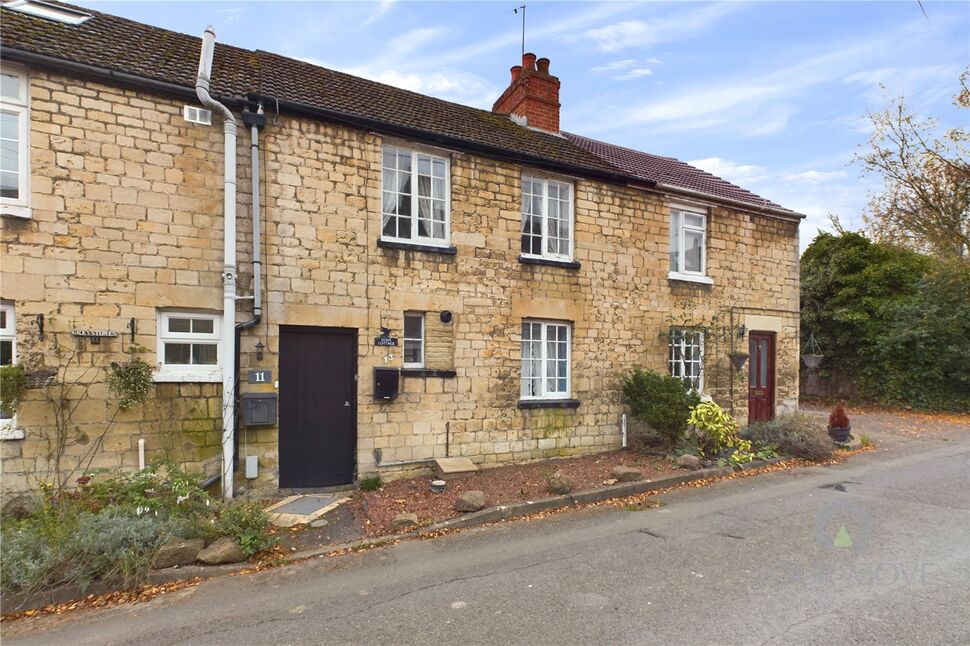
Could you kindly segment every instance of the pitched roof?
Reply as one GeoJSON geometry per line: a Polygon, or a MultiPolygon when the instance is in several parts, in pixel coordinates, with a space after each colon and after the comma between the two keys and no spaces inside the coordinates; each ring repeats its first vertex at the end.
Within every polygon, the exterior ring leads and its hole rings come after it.
{"type": "MultiPolygon", "coordinates": [[[[760,206],[780,207],[745,190],[676,160],[650,155],[574,135],[559,136],[521,126],[502,115],[434,98],[260,50],[251,51],[217,42],[213,64],[212,93],[222,99],[244,100],[251,94],[275,98],[280,104],[342,120],[411,133],[416,137],[511,157],[524,161],[625,182],[664,183],[760,206]]],[[[195,85],[201,39],[89,9],[44,0],[88,13],[93,17],[77,25],[63,24],[2,7],[2,52],[15,59],[18,51],[159,82],[190,91],[195,85]]]]}
{"type": "Polygon", "coordinates": [[[781,206],[734,184],[674,158],[658,156],[569,133],[563,133],[567,138],[582,148],[600,157],[619,169],[638,178],[662,184],[699,192],[712,196],[780,210],[781,206]]]}

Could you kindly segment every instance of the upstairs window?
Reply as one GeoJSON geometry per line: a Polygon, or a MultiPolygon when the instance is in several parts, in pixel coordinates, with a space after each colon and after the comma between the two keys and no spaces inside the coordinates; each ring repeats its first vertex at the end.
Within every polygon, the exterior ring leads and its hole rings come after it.
{"type": "Polygon", "coordinates": [[[701,210],[692,210],[680,207],[672,207],[671,212],[670,235],[670,273],[687,277],[695,276],[702,277],[706,275],[706,212],[701,210]]]}
{"type": "Polygon", "coordinates": [[[404,357],[403,364],[405,368],[424,368],[425,331],[424,320],[424,312],[405,312],[404,317],[404,357]]]}
{"type": "Polygon", "coordinates": [[[689,382],[693,390],[699,393],[703,390],[703,331],[686,328],[675,328],[670,330],[669,339],[669,368],[671,376],[678,377],[689,382]]]}
{"type": "Polygon", "coordinates": [[[449,240],[450,198],[448,158],[393,146],[384,146],[382,168],[382,239],[391,241],[446,246],[449,240]]]}
{"type": "Polygon", "coordinates": [[[570,324],[566,322],[526,320],[522,324],[521,359],[521,399],[567,399],[570,394],[570,324]]]}
{"type": "Polygon", "coordinates": [[[0,74],[0,214],[22,217],[29,217],[29,140],[28,133],[29,121],[28,86],[26,73],[20,68],[5,65],[0,74]]]}
{"type": "Polygon", "coordinates": [[[221,315],[189,312],[165,311],[159,313],[158,326],[158,350],[159,370],[156,376],[156,381],[196,381],[200,382],[221,381],[219,349],[221,334],[221,315]]]}
{"type": "Polygon", "coordinates": [[[526,175],[522,179],[522,223],[521,252],[523,256],[545,258],[556,260],[571,260],[573,248],[572,228],[573,216],[572,187],[569,183],[526,175]]]}

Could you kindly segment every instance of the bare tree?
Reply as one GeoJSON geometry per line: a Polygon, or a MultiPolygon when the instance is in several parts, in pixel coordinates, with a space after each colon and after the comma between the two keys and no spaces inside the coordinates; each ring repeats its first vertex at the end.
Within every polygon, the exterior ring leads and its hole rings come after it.
{"type": "MultiPolygon", "coordinates": [[[[868,115],[874,127],[867,152],[856,154],[855,162],[861,163],[866,173],[882,176],[884,184],[881,193],[870,195],[870,202],[864,217],[866,231],[875,239],[894,242],[943,258],[970,260],[970,130],[963,124],[934,137],[940,126],[935,119],[920,119],[909,112],[901,96],[887,110],[868,115]]],[[[970,67],[959,76],[960,90],[953,102],[961,111],[970,109],[970,67]]]]}

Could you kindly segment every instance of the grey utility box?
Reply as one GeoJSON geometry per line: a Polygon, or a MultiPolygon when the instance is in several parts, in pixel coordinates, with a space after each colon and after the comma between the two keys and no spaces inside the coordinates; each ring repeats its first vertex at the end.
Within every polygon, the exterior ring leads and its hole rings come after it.
{"type": "Polygon", "coordinates": [[[247,426],[268,426],[275,425],[277,421],[277,393],[242,393],[242,425],[247,426]]]}

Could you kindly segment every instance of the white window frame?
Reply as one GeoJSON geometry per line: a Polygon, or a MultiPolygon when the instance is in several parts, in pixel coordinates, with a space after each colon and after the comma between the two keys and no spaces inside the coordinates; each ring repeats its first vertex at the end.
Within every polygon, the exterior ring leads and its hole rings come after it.
{"type": "Polygon", "coordinates": [[[524,367],[525,358],[523,350],[524,338],[521,334],[521,325],[520,329],[520,368],[519,391],[520,400],[533,401],[570,399],[572,394],[571,369],[572,349],[572,323],[568,321],[525,318],[521,320],[522,326],[529,324],[539,324],[541,329],[540,350],[540,362],[542,378],[540,380],[540,391],[539,395],[523,394],[524,376],[525,372],[524,367]],[[564,391],[548,391],[547,365],[549,361],[547,344],[548,338],[548,331],[550,327],[563,327],[566,331],[566,386],[564,391]]]}
{"type": "Polygon", "coordinates": [[[17,98],[0,97],[0,110],[16,114],[18,122],[18,155],[19,159],[18,178],[18,198],[6,198],[0,197],[0,214],[10,216],[29,219],[31,215],[30,204],[30,159],[29,124],[30,116],[29,93],[29,79],[26,69],[20,66],[5,63],[2,67],[1,73],[17,77],[19,81],[19,93],[17,98]]]}
{"type": "Polygon", "coordinates": [[[224,359],[221,349],[222,315],[190,310],[159,310],[157,318],[157,328],[156,332],[158,369],[155,375],[155,382],[222,382],[221,366],[224,359]],[[165,342],[179,342],[183,343],[202,342],[215,345],[217,354],[217,363],[212,365],[165,364],[165,342]],[[190,333],[168,332],[168,321],[172,318],[207,319],[213,321],[213,333],[190,333]]]}
{"type": "Polygon", "coordinates": [[[670,206],[669,230],[669,250],[670,264],[673,265],[674,235],[677,234],[677,260],[676,267],[670,266],[669,279],[714,284],[706,274],[707,267],[706,260],[708,209],[694,205],[674,204],[670,206]],[[686,235],[687,231],[701,234],[702,238],[701,251],[701,271],[686,270],[686,235]],[[702,218],[702,223],[700,227],[687,224],[685,215],[698,216],[702,218]]]}
{"type": "Polygon", "coordinates": [[[522,175],[520,186],[520,224],[519,247],[521,257],[547,259],[561,261],[572,261],[574,253],[575,235],[575,187],[573,182],[557,177],[547,176],[540,174],[527,172],[522,175]],[[568,207],[568,218],[569,227],[568,254],[555,254],[548,251],[549,235],[549,183],[555,183],[568,187],[569,192],[568,207]],[[525,192],[524,187],[526,181],[538,182],[542,185],[541,246],[542,254],[521,251],[522,239],[525,234],[523,229],[525,218],[525,192]]]}
{"type": "Polygon", "coordinates": [[[683,379],[690,379],[693,389],[699,394],[703,393],[704,381],[704,356],[705,352],[704,345],[705,338],[704,331],[697,328],[682,327],[669,329],[668,354],[668,369],[671,376],[683,379]],[[689,362],[698,364],[698,375],[695,383],[693,377],[687,376],[687,363],[684,359],[688,345],[698,348],[699,357],[689,362]],[[687,343],[687,335],[696,334],[698,339],[698,343],[687,343]],[[680,354],[680,359],[676,360],[673,355],[674,346],[679,346],[680,354]]]}
{"type": "MultiPolygon", "coordinates": [[[[442,154],[417,147],[405,146],[392,143],[387,143],[382,146],[380,167],[381,171],[381,192],[380,196],[381,210],[381,240],[400,243],[441,247],[449,247],[451,239],[451,176],[450,157],[442,154]],[[410,216],[411,234],[410,239],[384,234],[385,214],[383,209],[384,201],[384,165],[383,161],[385,151],[393,151],[397,154],[402,152],[411,154],[411,212],[410,216]],[[419,236],[418,213],[419,196],[418,191],[418,157],[429,157],[433,163],[436,159],[445,163],[445,208],[444,239],[425,236],[419,236]]],[[[397,193],[396,187],[393,192],[397,193]]]]}
{"type": "Polygon", "coordinates": [[[402,336],[403,340],[402,353],[402,360],[406,355],[405,350],[409,341],[420,343],[420,358],[418,362],[410,362],[404,361],[403,368],[423,368],[425,364],[426,334],[425,312],[408,311],[404,313],[405,324],[402,328],[402,336]],[[409,318],[419,319],[421,323],[420,337],[408,337],[405,332],[406,328],[406,320],[409,318]]]}
{"type": "MultiPolygon", "coordinates": [[[[0,308],[6,315],[6,326],[0,327],[0,340],[7,341],[11,341],[11,365],[15,365],[17,360],[16,317],[15,307],[12,303],[2,302],[0,308]]],[[[0,418],[0,440],[11,440],[22,439],[26,436],[24,430],[17,428],[16,421],[16,412],[10,418],[0,418]]]]}

